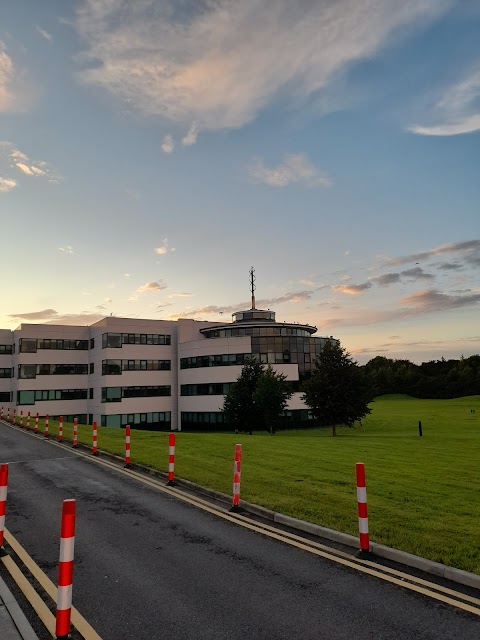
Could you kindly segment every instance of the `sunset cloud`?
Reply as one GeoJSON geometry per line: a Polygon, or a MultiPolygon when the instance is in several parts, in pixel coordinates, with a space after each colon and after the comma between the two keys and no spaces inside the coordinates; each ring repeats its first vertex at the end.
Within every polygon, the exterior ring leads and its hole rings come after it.
{"type": "Polygon", "coordinates": [[[430,22],[450,8],[451,0],[416,0],[372,2],[355,2],[351,0],[324,0],[295,4],[287,0],[245,0],[236,3],[225,0],[179,5],[175,0],[109,1],[87,0],[77,6],[74,24],[84,48],[81,58],[85,65],[79,76],[83,82],[99,86],[110,92],[124,107],[149,115],[160,116],[188,126],[194,121],[200,130],[238,128],[250,122],[282,91],[288,90],[297,104],[328,85],[333,76],[353,62],[374,56],[394,35],[406,35],[409,28],[430,22]]]}
{"type": "Polygon", "coordinates": [[[413,133],[426,136],[451,136],[470,133],[480,130],[480,67],[469,74],[460,81],[447,88],[432,110],[433,124],[428,126],[414,125],[407,129],[413,133]]]}
{"type": "Polygon", "coordinates": [[[369,282],[358,284],[352,284],[336,285],[332,286],[332,290],[338,292],[345,294],[352,295],[357,295],[362,293],[371,288],[372,284],[369,282]]]}
{"type": "Polygon", "coordinates": [[[14,188],[17,184],[16,180],[0,177],[0,193],[4,193],[9,191],[14,188]]]}
{"type": "Polygon", "coordinates": [[[50,319],[58,315],[57,311],[53,309],[46,309],[34,312],[20,313],[9,314],[9,317],[16,319],[27,320],[45,320],[50,319]]]}
{"type": "Polygon", "coordinates": [[[275,167],[269,168],[264,165],[263,161],[258,160],[248,168],[249,175],[253,182],[260,183],[271,186],[283,187],[293,183],[300,183],[310,187],[329,187],[332,183],[331,179],[320,169],[315,167],[310,161],[304,153],[296,154],[285,154],[282,163],[275,167]]]}
{"type": "Polygon", "coordinates": [[[36,25],[35,28],[38,33],[45,39],[51,43],[53,42],[53,39],[50,33],[49,33],[44,29],[38,25],[36,25]]]}
{"type": "Polygon", "coordinates": [[[10,142],[4,141],[0,141],[0,159],[10,166],[10,171],[13,169],[16,173],[20,172],[24,176],[46,179],[49,183],[56,183],[60,182],[62,178],[58,171],[48,162],[41,160],[31,160],[27,154],[13,146],[10,142]]]}
{"type": "Polygon", "coordinates": [[[139,287],[137,290],[138,293],[141,294],[149,292],[157,292],[166,289],[168,285],[162,281],[152,281],[154,282],[149,282],[139,287]]]}
{"type": "Polygon", "coordinates": [[[198,132],[198,128],[196,123],[193,123],[187,133],[182,139],[182,144],[185,146],[190,146],[195,144],[197,140],[198,132]]]}
{"type": "Polygon", "coordinates": [[[164,137],[161,147],[164,153],[169,154],[173,152],[175,145],[172,135],[169,134],[164,137]]]}
{"type": "Polygon", "coordinates": [[[467,241],[447,244],[439,246],[429,250],[412,254],[406,256],[394,257],[389,257],[385,259],[385,264],[395,265],[406,264],[410,262],[416,262],[426,260],[437,256],[451,253],[461,255],[467,260],[477,258],[480,251],[480,240],[476,239],[467,241]]]}
{"type": "Polygon", "coordinates": [[[5,44],[0,40],[0,112],[10,110],[13,104],[13,96],[11,90],[11,82],[13,77],[14,69],[12,59],[7,54],[5,50],[5,44]]]}

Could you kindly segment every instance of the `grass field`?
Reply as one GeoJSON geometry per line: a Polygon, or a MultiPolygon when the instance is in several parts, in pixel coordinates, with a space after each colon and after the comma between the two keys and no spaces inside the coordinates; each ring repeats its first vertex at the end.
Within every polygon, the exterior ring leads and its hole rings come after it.
{"type": "MultiPolygon", "coordinates": [[[[383,396],[374,401],[372,414],[363,423],[364,430],[340,429],[336,438],[331,437],[331,429],[279,432],[274,437],[260,433],[252,435],[178,433],[175,472],[179,476],[225,493],[231,493],[234,443],[243,443],[241,498],[290,515],[352,534],[357,534],[355,463],[362,460],[366,466],[370,532],[371,540],[453,566],[480,574],[480,396],[448,400],[419,400],[404,396],[383,396]],[[423,425],[423,438],[418,435],[418,420],[423,425]]],[[[132,460],[166,471],[168,459],[167,433],[132,431],[132,460]]],[[[124,430],[99,428],[98,448],[124,455],[124,430]]],[[[91,445],[91,427],[80,426],[79,441],[91,445]]],[[[72,439],[72,425],[64,425],[64,439],[72,439]]],[[[50,433],[57,433],[56,423],[50,421],[50,433]]]]}

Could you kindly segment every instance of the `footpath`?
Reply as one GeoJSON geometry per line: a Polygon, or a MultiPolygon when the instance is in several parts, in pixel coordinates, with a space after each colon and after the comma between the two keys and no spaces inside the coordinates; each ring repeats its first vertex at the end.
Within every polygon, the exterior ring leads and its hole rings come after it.
{"type": "Polygon", "coordinates": [[[38,638],[14,597],[0,575],[0,636],[1,640],[38,640],[38,638]]]}

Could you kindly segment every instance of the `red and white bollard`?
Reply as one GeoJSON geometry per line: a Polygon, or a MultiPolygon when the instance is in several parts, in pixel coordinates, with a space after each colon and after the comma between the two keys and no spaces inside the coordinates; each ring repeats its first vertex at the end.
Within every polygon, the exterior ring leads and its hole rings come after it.
{"type": "Polygon", "coordinates": [[[0,420],[3,420],[3,415],[4,409],[2,405],[0,413],[0,420]]]}
{"type": "Polygon", "coordinates": [[[92,453],[94,456],[98,455],[97,446],[97,425],[96,421],[93,422],[92,433],[92,453]]]}
{"type": "Polygon", "coordinates": [[[232,506],[229,510],[235,512],[240,510],[239,506],[240,498],[241,467],[242,457],[242,444],[236,444],[235,447],[234,472],[233,477],[233,501],[232,506]]]}
{"type": "Polygon", "coordinates": [[[167,485],[174,485],[174,469],[175,453],[175,449],[176,437],[174,433],[169,433],[169,453],[168,476],[168,480],[167,485]]]}
{"type": "Polygon", "coordinates": [[[10,422],[10,407],[8,407],[7,410],[7,421],[10,422]]]}
{"type": "Polygon", "coordinates": [[[76,417],[75,416],[73,423],[73,441],[72,445],[75,449],[78,445],[78,422],[76,417]]]}
{"type": "Polygon", "coordinates": [[[358,507],[359,532],[360,548],[362,552],[370,553],[370,545],[368,527],[368,513],[366,489],[366,485],[365,464],[360,462],[356,464],[357,499],[358,507]]]}
{"type": "Polygon", "coordinates": [[[58,442],[62,442],[63,440],[63,416],[59,416],[59,420],[58,437],[58,442]]]}
{"type": "Polygon", "coordinates": [[[130,425],[126,425],[125,430],[125,463],[124,467],[126,468],[130,468],[130,425]]]}
{"type": "Polygon", "coordinates": [[[13,424],[15,424],[16,426],[17,422],[16,410],[14,407],[13,414],[13,424]]]}
{"type": "Polygon", "coordinates": [[[23,428],[23,410],[21,410],[20,413],[20,427],[23,428]]]}
{"type": "Polygon", "coordinates": [[[35,419],[34,433],[37,434],[39,434],[38,433],[39,415],[37,411],[35,419]]]}
{"type": "Polygon", "coordinates": [[[3,547],[4,535],[5,522],[6,504],[7,495],[8,479],[8,464],[0,464],[0,548],[3,547]]]}
{"type": "Polygon", "coordinates": [[[45,418],[44,433],[44,437],[47,438],[49,437],[49,416],[47,413],[45,418]]]}
{"type": "Polygon", "coordinates": [[[63,501],[61,528],[61,533],[58,575],[57,607],[56,612],[56,634],[57,640],[68,638],[71,628],[72,591],[73,581],[74,555],[75,531],[76,503],[74,499],[68,499],[63,501]]]}
{"type": "Polygon", "coordinates": [[[27,415],[27,424],[26,429],[29,430],[30,430],[30,421],[31,417],[30,410],[27,415]]]}

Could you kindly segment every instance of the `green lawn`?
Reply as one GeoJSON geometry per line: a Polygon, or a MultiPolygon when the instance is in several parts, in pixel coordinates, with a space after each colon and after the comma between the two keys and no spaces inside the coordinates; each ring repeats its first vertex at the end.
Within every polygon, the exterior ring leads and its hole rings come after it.
{"type": "MultiPolygon", "coordinates": [[[[404,396],[383,396],[372,403],[373,412],[363,423],[364,430],[339,429],[336,438],[331,437],[331,429],[280,432],[272,437],[267,434],[246,435],[181,433],[177,435],[175,474],[227,494],[231,492],[234,443],[243,443],[241,498],[290,515],[352,534],[357,534],[355,463],[361,460],[366,465],[370,534],[371,540],[453,566],[480,574],[480,396],[448,400],[419,400],[404,396]],[[418,436],[418,420],[423,422],[423,438],[418,436]],[[469,413],[475,407],[476,414],[469,413]]],[[[132,460],[166,471],[168,459],[167,433],[132,431],[132,460]]],[[[98,448],[124,455],[124,431],[99,427],[98,448]]],[[[81,426],[79,440],[91,445],[91,428],[81,426]]],[[[72,426],[64,425],[64,437],[71,440],[72,426]]],[[[57,433],[56,423],[50,422],[50,432],[57,433]]]]}

